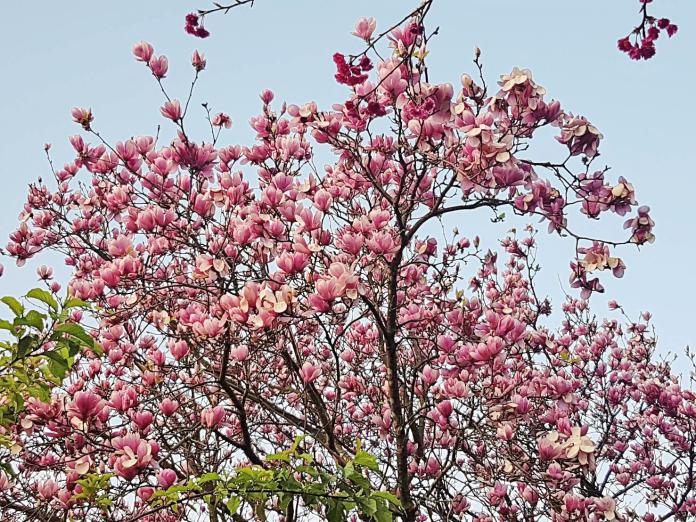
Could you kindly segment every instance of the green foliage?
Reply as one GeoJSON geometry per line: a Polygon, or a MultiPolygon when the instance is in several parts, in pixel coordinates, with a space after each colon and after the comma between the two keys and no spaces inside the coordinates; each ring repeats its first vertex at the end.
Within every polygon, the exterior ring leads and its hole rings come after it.
{"type": "Polygon", "coordinates": [[[32,397],[48,401],[51,388],[61,383],[80,354],[88,349],[101,355],[101,349],[83,327],[68,319],[72,308],[88,308],[87,304],[77,299],[68,299],[61,305],[48,290],[36,288],[29,291],[21,300],[8,296],[0,299],[7,306],[14,317],[10,319],[0,319],[0,330],[4,331],[0,345],[0,427],[16,422],[27,400],[32,397]]]}
{"type": "Polygon", "coordinates": [[[85,475],[77,482],[82,488],[81,492],[72,496],[72,500],[80,502],[84,500],[89,501],[94,505],[102,509],[106,509],[114,504],[109,495],[110,479],[116,475],[110,473],[104,474],[89,474],[85,475]]]}
{"type": "Polygon", "coordinates": [[[150,500],[153,508],[168,506],[176,511],[187,498],[202,495],[209,505],[224,509],[230,515],[253,513],[258,520],[266,520],[271,505],[274,511],[285,513],[291,504],[300,502],[306,507],[323,516],[330,522],[345,521],[350,512],[358,513],[362,519],[378,522],[391,522],[402,508],[399,499],[391,492],[374,490],[368,478],[368,472],[378,470],[376,458],[361,449],[359,444],[354,458],[348,461],[336,472],[330,472],[315,463],[311,454],[298,451],[303,439],[298,437],[290,449],[267,457],[265,466],[254,465],[237,468],[233,474],[224,476],[217,473],[207,473],[154,494],[150,500]]]}

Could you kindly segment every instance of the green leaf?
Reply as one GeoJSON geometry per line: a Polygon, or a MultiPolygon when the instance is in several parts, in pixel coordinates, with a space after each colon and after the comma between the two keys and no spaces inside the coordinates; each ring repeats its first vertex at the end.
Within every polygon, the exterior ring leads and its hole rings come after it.
{"type": "Polygon", "coordinates": [[[229,511],[231,514],[235,514],[239,508],[241,504],[241,500],[237,497],[230,497],[230,499],[226,502],[226,506],[229,511]]]}
{"type": "Polygon", "coordinates": [[[378,510],[378,505],[376,499],[357,499],[361,510],[367,515],[372,516],[376,514],[378,510]]]}
{"type": "Polygon", "coordinates": [[[219,474],[217,473],[212,472],[210,473],[206,473],[201,476],[197,481],[198,484],[202,484],[208,482],[217,481],[221,478],[219,474]]]}
{"type": "Polygon", "coordinates": [[[290,454],[291,454],[289,450],[285,450],[274,454],[268,455],[265,458],[266,461],[275,461],[290,462],[290,454]]]}
{"type": "Polygon", "coordinates": [[[363,451],[359,451],[353,460],[353,463],[356,465],[362,466],[374,471],[378,470],[379,468],[376,458],[368,453],[363,451]]]}
{"type": "Polygon", "coordinates": [[[69,363],[62,356],[55,352],[47,352],[43,354],[43,355],[50,360],[49,369],[52,375],[61,380],[64,379],[70,367],[69,363]]]}
{"type": "Polygon", "coordinates": [[[294,438],[294,441],[290,449],[290,453],[293,454],[295,453],[299,445],[305,438],[305,436],[301,435],[299,435],[294,438]]]}
{"type": "Polygon", "coordinates": [[[110,507],[113,505],[113,501],[109,498],[105,496],[100,496],[97,500],[98,505],[102,507],[110,507]]]}
{"type": "Polygon", "coordinates": [[[64,307],[65,309],[74,308],[90,308],[90,307],[89,303],[77,298],[70,298],[64,303],[64,307]]]}
{"type": "Polygon", "coordinates": [[[44,320],[46,316],[40,313],[35,310],[30,310],[25,317],[27,325],[31,326],[39,330],[43,330],[44,326],[44,320]]]}
{"type": "Polygon", "coordinates": [[[386,503],[380,501],[377,505],[377,509],[373,516],[377,522],[393,522],[393,517],[391,512],[387,507],[386,503]]]}
{"type": "Polygon", "coordinates": [[[0,299],[4,303],[13,311],[16,316],[20,316],[23,315],[24,309],[23,305],[15,298],[10,296],[7,296],[0,299]]]}
{"type": "Polygon", "coordinates": [[[54,311],[58,311],[59,307],[58,303],[55,299],[51,293],[43,289],[36,288],[31,290],[26,294],[28,298],[36,299],[46,304],[51,307],[54,311]]]}
{"type": "Polygon", "coordinates": [[[68,341],[68,355],[71,357],[75,357],[80,351],[80,346],[77,342],[68,341]]]}
{"type": "Polygon", "coordinates": [[[328,506],[326,514],[328,522],[342,522],[346,519],[345,516],[345,508],[342,502],[333,501],[327,502],[328,506]]]}
{"type": "Polygon", "coordinates": [[[14,333],[15,329],[14,325],[10,322],[4,319],[0,319],[0,329],[1,329],[7,330],[14,333]]]}
{"type": "Polygon", "coordinates": [[[80,325],[73,323],[66,323],[64,324],[58,325],[55,329],[56,332],[66,333],[78,339],[84,343],[87,347],[93,348],[95,344],[94,340],[80,325]]]}
{"type": "Polygon", "coordinates": [[[401,503],[399,498],[391,492],[383,491],[375,491],[370,496],[380,498],[386,500],[392,504],[397,507],[401,507],[401,503]]]}
{"type": "Polygon", "coordinates": [[[26,357],[35,347],[36,337],[32,335],[26,335],[20,339],[17,345],[17,358],[22,359],[26,357]]]}
{"type": "Polygon", "coordinates": [[[348,461],[343,469],[345,477],[349,479],[356,475],[355,469],[353,464],[350,460],[349,463],[348,461]]]}

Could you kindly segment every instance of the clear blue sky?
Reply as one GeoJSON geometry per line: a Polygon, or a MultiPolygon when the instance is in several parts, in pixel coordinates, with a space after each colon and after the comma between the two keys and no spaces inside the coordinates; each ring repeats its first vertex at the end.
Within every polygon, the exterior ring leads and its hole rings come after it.
{"type": "MultiPolygon", "coordinates": [[[[183,18],[187,11],[210,4],[205,0],[169,1],[161,0],[108,2],[39,0],[30,4],[15,2],[0,33],[2,76],[0,87],[0,240],[4,246],[8,234],[16,225],[28,183],[49,172],[42,150],[44,142],[53,142],[53,160],[60,166],[73,156],[66,138],[80,129],[70,119],[71,106],[91,107],[96,115],[95,126],[113,142],[139,134],[154,134],[162,96],[142,65],[134,62],[130,50],[133,43],[144,38],[170,58],[169,90],[182,98],[190,80],[190,54],[195,47],[207,54],[208,68],[202,75],[198,99],[230,114],[236,124],[228,139],[248,143],[251,133],[246,122],[259,108],[257,95],[265,86],[274,90],[278,99],[299,103],[315,99],[321,107],[340,100],[346,90],[333,82],[332,52],[358,50],[359,42],[349,34],[357,16],[375,16],[382,29],[416,5],[416,0],[258,0],[255,7],[210,19],[211,38],[201,41],[183,33],[183,18]]],[[[691,90],[696,82],[696,2],[692,0],[659,0],[654,3],[654,14],[669,16],[681,27],[677,37],[659,43],[656,59],[635,64],[615,50],[615,42],[637,22],[637,0],[436,0],[430,24],[441,27],[430,58],[432,80],[457,84],[461,72],[471,72],[472,48],[481,47],[489,82],[516,66],[529,67],[550,96],[560,100],[565,108],[586,115],[604,134],[601,161],[634,182],[640,202],[652,206],[658,241],[640,252],[628,248],[621,253],[629,268],[622,280],[607,279],[607,292],[632,311],[652,310],[663,350],[680,350],[687,344],[696,345],[692,300],[696,297],[694,196],[696,192],[696,173],[691,155],[696,147],[696,107],[691,90]]],[[[542,288],[559,303],[562,285],[567,288],[568,261],[573,245],[554,237],[542,240],[542,288]]],[[[20,294],[35,285],[35,262],[17,270],[10,259],[2,259],[7,271],[0,281],[0,294],[20,294]]],[[[464,234],[490,233],[492,226],[484,218],[457,225],[464,234]]],[[[556,159],[561,150],[551,142],[536,149],[556,159]]],[[[592,298],[599,314],[605,314],[605,298],[592,298]]],[[[498,237],[510,224],[493,228],[498,237]]],[[[616,221],[610,231],[621,233],[616,221]]],[[[487,238],[492,247],[496,235],[487,238]]]]}

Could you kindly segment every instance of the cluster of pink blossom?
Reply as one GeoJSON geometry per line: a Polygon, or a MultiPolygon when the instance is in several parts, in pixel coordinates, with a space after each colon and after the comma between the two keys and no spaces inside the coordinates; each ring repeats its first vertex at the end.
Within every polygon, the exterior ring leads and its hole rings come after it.
{"type": "Polygon", "coordinates": [[[211,34],[204,27],[200,18],[200,16],[194,13],[190,13],[186,15],[185,20],[186,21],[185,30],[187,33],[200,38],[206,38],[211,34]]]}
{"type": "Polygon", "coordinates": [[[646,60],[652,58],[656,52],[655,44],[663,30],[670,38],[677,33],[678,27],[667,18],[656,18],[648,14],[647,6],[654,0],[639,0],[641,7],[640,12],[642,17],[641,22],[630,34],[618,40],[618,46],[619,50],[627,54],[632,60],[646,60]]]}
{"type": "MultiPolygon", "coordinates": [[[[434,234],[432,225],[453,216],[466,227],[465,212],[511,212],[548,221],[550,233],[573,236],[578,246],[570,283],[586,297],[602,288],[594,273],[608,270],[620,278],[625,264],[612,253],[614,245],[651,242],[653,223],[645,206],[625,223],[631,235],[623,241],[588,240],[574,233],[568,222],[614,213],[624,217],[637,206],[633,188],[624,177],[612,182],[594,168],[602,135],[586,118],[565,112],[524,69],[502,76],[495,93],[465,74],[459,87],[427,82],[426,41],[422,12],[388,34],[392,55],[378,61],[372,77],[358,54],[359,71],[340,58],[338,81],[350,87],[347,99],[324,111],[315,104],[273,106],[273,93],[263,91],[261,113],[250,121],[257,140],[250,146],[197,142],[183,130],[184,111],[172,97],[161,108],[176,130],[169,144],[147,136],[93,145],[84,137],[70,138],[77,156],[55,174],[55,189],[41,182],[31,186],[20,224],[6,249],[21,262],[46,250],[63,253],[71,270],[69,292],[95,304],[96,335],[106,355],[86,354],[49,401],[32,401],[18,423],[1,434],[11,445],[0,454],[16,473],[0,475],[0,520],[26,519],[39,513],[43,520],[188,520],[205,500],[182,493],[177,508],[150,509],[155,494],[187,478],[230,471],[240,464],[270,465],[263,456],[286,449],[298,434],[320,468],[333,472],[356,452],[357,439],[379,464],[363,477],[401,500],[395,515],[405,522],[445,520],[637,520],[653,522],[695,514],[696,394],[684,388],[668,364],[652,361],[654,346],[647,315],[637,322],[596,319],[583,299],[570,298],[562,305],[563,323],[557,331],[543,324],[551,305],[535,293],[535,233],[504,238],[505,264],[494,251],[484,252],[475,231],[434,234]],[[526,155],[529,143],[545,125],[557,128],[565,161],[536,161],[526,155]],[[81,477],[112,472],[110,505],[81,494],[81,477]],[[314,164],[320,146],[334,157],[322,170],[314,164]]],[[[167,60],[141,41],[133,51],[160,83],[167,73],[167,60]]],[[[92,111],[77,109],[73,118],[96,141],[92,111]]],[[[373,43],[374,20],[362,19],[355,28],[357,37],[373,43]]],[[[194,55],[195,74],[204,69],[194,55]]],[[[286,516],[277,505],[264,508],[286,516]]],[[[222,114],[215,125],[226,127],[222,114]]]]}

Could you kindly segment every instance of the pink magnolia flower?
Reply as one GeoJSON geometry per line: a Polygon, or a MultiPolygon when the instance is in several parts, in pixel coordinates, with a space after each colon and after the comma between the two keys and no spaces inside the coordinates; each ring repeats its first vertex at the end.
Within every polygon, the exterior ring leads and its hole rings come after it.
{"type": "Polygon", "coordinates": [[[80,124],[85,130],[90,130],[90,125],[94,118],[91,109],[77,108],[73,108],[71,112],[75,122],[80,124]]]}
{"type": "Polygon", "coordinates": [[[177,475],[175,471],[169,468],[165,468],[158,473],[157,478],[159,486],[163,489],[167,489],[175,483],[177,479],[177,475]]]}
{"type": "Polygon", "coordinates": [[[111,395],[109,405],[116,410],[121,412],[125,412],[138,403],[138,392],[133,388],[126,388],[128,389],[115,390],[111,395]]]}
{"type": "Polygon", "coordinates": [[[201,421],[202,425],[208,428],[214,428],[220,425],[224,421],[226,414],[225,409],[221,406],[216,406],[216,407],[209,409],[204,410],[201,414],[201,421]]]}
{"type": "Polygon", "coordinates": [[[300,376],[304,383],[310,383],[318,379],[321,374],[320,368],[314,365],[308,361],[305,361],[299,371],[300,376]]]}
{"type": "Polygon", "coordinates": [[[166,118],[170,119],[175,122],[181,120],[182,113],[180,103],[177,99],[172,101],[168,101],[164,103],[160,110],[161,114],[166,118]]]}
{"type": "Polygon", "coordinates": [[[602,514],[604,519],[610,521],[617,519],[616,510],[616,501],[611,497],[606,496],[602,498],[595,501],[595,505],[598,512],[602,514]]]}
{"type": "Polygon", "coordinates": [[[589,465],[596,446],[589,437],[583,434],[583,429],[579,427],[573,427],[571,431],[571,435],[567,440],[564,446],[566,450],[566,457],[569,459],[576,459],[583,465],[589,465]]]}
{"type": "Polygon", "coordinates": [[[175,413],[178,409],[179,405],[178,401],[167,398],[165,398],[161,401],[159,409],[166,417],[169,417],[175,413]]]}
{"type": "Polygon", "coordinates": [[[213,126],[228,128],[229,129],[232,125],[232,121],[230,117],[226,114],[222,113],[218,113],[212,118],[211,122],[213,126]]]}
{"type": "Polygon", "coordinates": [[[538,450],[540,458],[544,460],[555,460],[563,455],[564,453],[563,447],[558,442],[558,433],[553,432],[546,437],[539,440],[538,445],[538,450]]]}
{"type": "Polygon", "coordinates": [[[155,442],[142,440],[139,435],[130,433],[123,436],[112,439],[111,444],[115,451],[111,460],[111,464],[115,473],[119,476],[127,480],[133,479],[136,475],[149,466],[155,461],[160,447],[155,442]]]}
{"type": "Polygon", "coordinates": [[[154,488],[150,486],[144,486],[137,489],[136,494],[138,498],[145,502],[147,502],[152,496],[155,492],[155,488],[154,488]]]}
{"type": "Polygon", "coordinates": [[[132,50],[137,60],[142,62],[149,63],[153,55],[154,51],[152,45],[144,41],[140,41],[134,45],[132,50]]]}
{"type": "Polygon", "coordinates": [[[57,493],[60,488],[58,484],[54,480],[49,478],[48,480],[41,482],[38,486],[37,491],[40,497],[44,499],[50,499],[54,497],[57,493]]]}
{"type": "Polygon", "coordinates": [[[271,103],[274,98],[274,95],[272,91],[268,89],[264,89],[261,94],[260,97],[263,102],[263,103],[267,105],[271,103]]]}
{"type": "Polygon", "coordinates": [[[444,400],[437,404],[436,408],[440,414],[447,418],[452,414],[453,410],[453,406],[450,400],[444,400]]]}
{"type": "Polygon", "coordinates": [[[37,274],[40,280],[50,280],[53,276],[53,270],[52,268],[45,265],[41,265],[41,266],[37,268],[37,274]]]}
{"type": "Polygon", "coordinates": [[[227,321],[215,318],[207,318],[203,320],[193,323],[193,330],[196,335],[203,337],[208,337],[213,338],[222,334],[226,328],[226,322],[227,321]]]}
{"type": "Polygon", "coordinates": [[[439,474],[441,467],[440,462],[434,456],[430,456],[427,461],[425,468],[425,473],[431,476],[436,476],[439,474]]]}
{"type": "Polygon", "coordinates": [[[67,408],[67,412],[70,419],[71,424],[78,429],[86,429],[89,420],[97,417],[106,406],[106,401],[99,396],[91,392],[81,392],[76,393],[73,399],[67,408]]]}
{"type": "Polygon", "coordinates": [[[137,427],[141,431],[145,431],[149,427],[152,422],[153,418],[153,414],[148,411],[141,411],[133,414],[132,417],[133,422],[137,427]]]}
{"type": "Polygon", "coordinates": [[[284,272],[288,274],[292,274],[300,272],[306,267],[309,261],[309,256],[304,253],[295,253],[285,252],[276,259],[277,266],[284,272]]]}
{"type": "Polygon", "coordinates": [[[318,191],[314,196],[314,202],[316,206],[320,211],[325,212],[328,210],[332,202],[331,194],[327,191],[322,189],[318,191]]]}
{"type": "Polygon", "coordinates": [[[376,21],[373,17],[368,18],[362,17],[356,22],[355,30],[352,34],[366,41],[370,40],[376,28],[376,21]]]}
{"type": "Polygon", "coordinates": [[[192,61],[192,65],[197,72],[203,71],[205,69],[207,62],[204,55],[200,54],[197,49],[193,53],[191,63],[192,61]]]}
{"type": "Polygon", "coordinates": [[[73,471],[79,475],[85,475],[90,469],[92,465],[91,460],[89,456],[82,456],[74,462],[70,464],[73,471]]]}
{"type": "Polygon", "coordinates": [[[230,349],[230,356],[237,361],[242,362],[249,358],[249,350],[247,346],[242,346],[230,349]]]}
{"type": "Polygon", "coordinates": [[[432,385],[436,383],[440,375],[438,370],[433,368],[429,365],[425,365],[422,371],[421,375],[423,382],[429,385],[432,385]]]}
{"type": "Polygon", "coordinates": [[[163,79],[166,75],[168,71],[168,60],[166,56],[152,57],[148,63],[153,75],[158,79],[163,79]]]}
{"type": "Polygon", "coordinates": [[[189,347],[187,342],[183,340],[172,342],[169,344],[169,348],[170,352],[174,358],[178,361],[184,358],[189,352],[189,347]]]}

